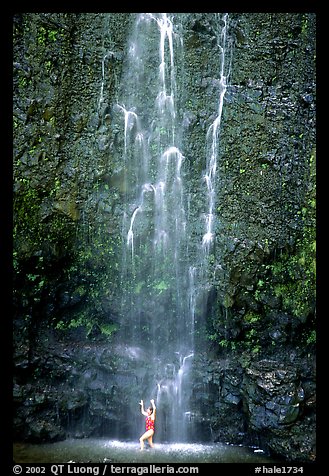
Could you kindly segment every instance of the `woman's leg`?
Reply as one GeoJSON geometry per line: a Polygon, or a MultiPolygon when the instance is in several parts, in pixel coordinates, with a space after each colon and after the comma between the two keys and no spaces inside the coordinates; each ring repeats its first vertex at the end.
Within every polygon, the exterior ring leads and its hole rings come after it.
{"type": "Polygon", "coordinates": [[[144,440],[148,439],[153,436],[154,432],[154,430],[148,430],[141,436],[139,442],[140,440],[140,449],[143,450],[144,448],[144,440]]]}
{"type": "Polygon", "coordinates": [[[153,441],[153,434],[148,438],[148,442],[151,448],[155,447],[154,446],[153,441]]]}

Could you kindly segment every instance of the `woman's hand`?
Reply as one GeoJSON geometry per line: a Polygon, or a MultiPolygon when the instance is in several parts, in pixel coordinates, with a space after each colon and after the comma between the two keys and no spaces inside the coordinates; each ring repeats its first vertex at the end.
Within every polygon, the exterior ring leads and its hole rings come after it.
{"type": "Polygon", "coordinates": [[[143,401],[142,399],[139,403],[142,407],[143,405],[143,401]]]}

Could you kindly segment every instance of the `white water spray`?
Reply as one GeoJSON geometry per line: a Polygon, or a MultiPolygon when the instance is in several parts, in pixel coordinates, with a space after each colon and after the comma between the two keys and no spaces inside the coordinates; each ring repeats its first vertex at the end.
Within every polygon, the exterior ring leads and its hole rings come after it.
{"type": "Polygon", "coordinates": [[[136,15],[135,31],[131,39],[119,103],[115,110],[122,133],[118,140],[125,177],[126,200],[122,230],[123,248],[123,261],[122,324],[125,343],[128,348],[139,348],[150,366],[139,361],[141,372],[147,369],[148,388],[144,390],[144,398],[156,398],[159,406],[157,432],[158,441],[188,441],[191,434],[194,414],[190,404],[193,391],[192,372],[195,353],[195,334],[201,285],[203,293],[205,286],[205,252],[209,251],[215,232],[215,204],[217,161],[222,112],[226,88],[225,63],[227,15],[223,16],[224,26],[218,40],[218,46],[221,51],[219,104],[216,118],[209,128],[206,136],[207,160],[205,173],[207,213],[200,254],[196,259],[195,249],[197,240],[190,246],[187,225],[188,203],[191,197],[186,190],[186,168],[189,164],[183,149],[184,128],[179,100],[184,96],[178,86],[184,84],[182,78],[178,79],[184,70],[177,58],[182,58],[183,42],[171,15],[163,13],[136,15]]]}

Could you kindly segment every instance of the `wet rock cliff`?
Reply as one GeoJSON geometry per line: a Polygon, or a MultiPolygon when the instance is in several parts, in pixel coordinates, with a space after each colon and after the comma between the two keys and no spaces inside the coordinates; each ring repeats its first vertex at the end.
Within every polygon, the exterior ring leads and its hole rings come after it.
{"type": "MultiPolygon", "coordinates": [[[[14,437],[37,442],[59,440],[67,436],[116,435],[118,430],[118,410],[124,402],[132,419],[136,411],[130,403],[147,375],[146,357],[137,349],[125,349],[116,335],[120,327],[120,270],[122,263],[121,223],[125,190],[124,169],[116,152],[123,142],[116,124],[114,109],[127,53],[127,41],[133,26],[135,13],[23,13],[13,16],[13,85],[14,179],[13,183],[14,237],[14,437]]],[[[194,362],[193,430],[202,440],[259,445],[288,460],[311,461],[315,459],[315,147],[315,15],[302,13],[233,13],[229,15],[230,71],[224,103],[218,164],[216,212],[217,222],[215,247],[209,257],[210,275],[203,325],[198,329],[199,352],[194,362]]],[[[205,133],[216,113],[218,98],[218,30],[221,17],[211,13],[173,14],[184,40],[184,68],[180,77],[183,107],[185,178],[194,207],[198,208],[198,194],[204,162],[205,133]]],[[[122,431],[125,438],[133,438],[138,429],[129,423],[122,431]]],[[[200,221],[191,219],[191,241],[199,233],[200,221]]]]}

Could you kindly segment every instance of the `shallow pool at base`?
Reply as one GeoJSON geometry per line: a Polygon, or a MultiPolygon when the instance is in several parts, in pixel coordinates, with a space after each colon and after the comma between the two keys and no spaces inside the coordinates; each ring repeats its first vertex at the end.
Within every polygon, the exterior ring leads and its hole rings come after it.
{"type": "Polygon", "coordinates": [[[278,461],[266,455],[261,449],[215,443],[211,444],[188,443],[155,444],[154,449],[146,448],[141,452],[138,442],[128,442],[113,440],[109,440],[105,438],[89,438],[85,439],[68,439],[61,442],[40,444],[14,443],[13,454],[15,463],[66,463],[70,462],[81,463],[89,462],[94,463],[169,463],[264,463],[278,462],[278,461]]]}

